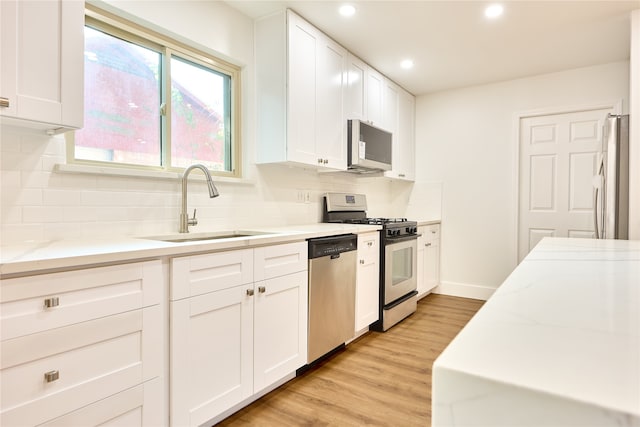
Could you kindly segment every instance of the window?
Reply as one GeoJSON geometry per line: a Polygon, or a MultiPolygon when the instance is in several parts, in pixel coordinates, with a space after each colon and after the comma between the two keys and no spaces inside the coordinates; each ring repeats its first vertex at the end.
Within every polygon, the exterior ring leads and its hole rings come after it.
{"type": "Polygon", "coordinates": [[[159,170],[175,170],[196,163],[204,164],[217,175],[240,176],[238,121],[239,68],[212,56],[103,12],[88,7],[85,28],[85,116],[83,129],[74,132],[68,145],[70,162],[132,167],[159,170]]]}

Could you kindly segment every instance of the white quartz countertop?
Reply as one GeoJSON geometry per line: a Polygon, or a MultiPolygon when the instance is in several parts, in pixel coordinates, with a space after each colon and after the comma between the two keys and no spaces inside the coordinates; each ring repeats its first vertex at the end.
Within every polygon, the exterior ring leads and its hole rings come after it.
{"type": "Polygon", "coordinates": [[[440,219],[421,219],[416,221],[418,226],[425,226],[438,224],[442,223],[440,219]]]}
{"type": "Polygon", "coordinates": [[[433,426],[489,425],[493,426],[538,425],[558,426],[571,425],[609,425],[640,426],[640,241],[627,241],[545,238],[521,263],[438,358],[433,365],[433,426]]]}
{"type": "MultiPolygon", "coordinates": [[[[127,262],[145,259],[186,255],[204,252],[221,251],[305,240],[312,238],[351,233],[355,234],[378,230],[381,226],[317,223],[312,224],[278,227],[255,227],[238,230],[261,233],[253,236],[186,242],[168,242],[141,237],[121,237],[106,239],[74,239],[36,242],[32,241],[14,245],[0,246],[0,276],[4,278],[26,274],[89,266],[108,263],[127,262]]],[[[201,234],[208,230],[194,230],[190,234],[201,234]]]]}

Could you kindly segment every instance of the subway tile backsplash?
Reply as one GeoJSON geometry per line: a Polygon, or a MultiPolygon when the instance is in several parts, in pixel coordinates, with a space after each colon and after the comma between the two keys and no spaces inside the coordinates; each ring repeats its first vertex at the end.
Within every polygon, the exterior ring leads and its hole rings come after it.
{"type": "MultiPolygon", "coordinates": [[[[29,240],[53,240],[69,238],[102,238],[170,233],[177,232],[181,189],[179,180],[160,179],[57,172],[54,166],[66,162],[65,139],[63,134],[51,137],[32,130],[3,126],[0,137],[0,244],[7,245],[29,240]]],[[[411,192],[411,183],[396,184],[385,178],[362,178],[346,174],[329,174],[283,166],[256,166],[246,161],[245,169],[250,176],[249,183],[216,182],[221,195],[213,200],[208,198],[204,182],[190,181],[188,206],[191,213],[196,207],[199,224],[193,230],[214,230],[313,223],[321,220],[321,195],[328,191],[361,192],[368,195],[370,216],[403,216],[406,207],[391,196],[394,191],[411,192]],[[311,193],[311,203],[300,202],[298,195],[300,190],[311,193]]],[[[253,157],[250,146],[247,155],[253,157]]]]}

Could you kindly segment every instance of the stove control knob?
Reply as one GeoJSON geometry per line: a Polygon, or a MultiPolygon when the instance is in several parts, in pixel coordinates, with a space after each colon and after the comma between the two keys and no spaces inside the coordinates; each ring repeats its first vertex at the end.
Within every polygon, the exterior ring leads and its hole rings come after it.
{"type": "Polygon", "coordinates": [[[399,236],[401,232],[400,229],[396,229],[395,231],[395,235],[398,236],[399,236]]]}
{"type": "Polygon", "coordinates": [[[412,233],[412,228],[410,227],[406,227],[406,232],[408,233],[412,233]]]}
{"type": "Polygon", "coordinates": [[[387,230],[387,235],[390,236],[394,235],[394,231],[392,230],[387,230]]]}

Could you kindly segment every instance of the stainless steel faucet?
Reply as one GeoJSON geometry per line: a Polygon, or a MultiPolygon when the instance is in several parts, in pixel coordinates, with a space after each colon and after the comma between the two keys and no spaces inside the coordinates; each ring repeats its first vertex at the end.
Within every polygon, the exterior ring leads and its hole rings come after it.
{"type": "Polygon", "coordinates": [[[211,176],[207,168],[201,164],[195,164],[188,167],[184,172],[182,179],[182,201],[180,219],[180,224],[179,233],[189,233],[189,225],[197,225],[196,212],[195,208],[193,218],[189,218],[187,211],[187,182],[189,173],[194,169],[200,169],[204,173],[207,183],[210,199],[219,196],[219,192],[215,186],[211,176]]]}

